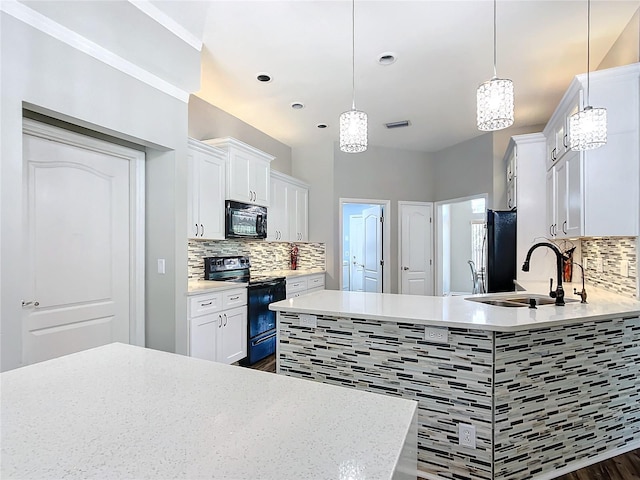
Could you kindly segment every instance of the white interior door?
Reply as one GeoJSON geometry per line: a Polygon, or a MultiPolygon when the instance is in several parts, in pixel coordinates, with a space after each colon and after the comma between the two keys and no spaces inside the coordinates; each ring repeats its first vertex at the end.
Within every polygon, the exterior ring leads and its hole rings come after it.
{"type": "Polygon", "coordinates": [[[133,158],[140,158],[143,153],[69,133],[65,140],[40,137],[25,133],[23,139],[26,208],[24,224],[27,254],[27,281],[23,303],[23,363],[29,364],[116,341],[130,343],[130,311],[132,299],[130,294],[133,235],[135,210],[130,182],[133,158]],[[124,149],[131,153],[128,157],[121,154],[124,149]]]}
{"type": "Polygon", "coordinates": [[[409,203],[399,202],[400,226],[400,293],[415,295],[433,295],[433,263],[432,259],[433,239],[432,219],[433,215],[433,205],[429,203],[409,203]]]}
{"type": "Polygon", "coordinates": [[[381,220],[382,214],[382,205],[376,205],[364,210],[362,214],[364,225],[364,291],[382,293],[382,224],[381,220]]]}
{"type": "Polygon", "coordinates": [[[349,217],[349,234],[350,274],[349,291],[364,291],[364,223],[362,215],[354,215],[349,217]]]}

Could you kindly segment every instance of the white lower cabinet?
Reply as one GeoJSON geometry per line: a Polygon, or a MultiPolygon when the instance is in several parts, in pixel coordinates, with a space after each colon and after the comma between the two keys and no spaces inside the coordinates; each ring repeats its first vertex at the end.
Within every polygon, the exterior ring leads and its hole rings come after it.
{"type": "Polygon", "coordinates": [[[326,289],[325,288],[325,273],[315,274],[305,276],[298,276],[288,277],[286,281],[286,298],[294,298],[309,293],[326,289]]]}
{"type": "Polygon", "coordinates": [[[204,294],[190,297],[189,308],[189,355],[193,357],[230,364],[247,357],[247,292],[245,287],[221,292],[204,294]]]}

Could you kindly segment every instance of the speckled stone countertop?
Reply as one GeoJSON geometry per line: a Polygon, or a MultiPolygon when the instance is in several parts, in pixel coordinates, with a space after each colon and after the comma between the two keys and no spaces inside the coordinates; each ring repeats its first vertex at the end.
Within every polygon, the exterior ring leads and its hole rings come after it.
{"type": "Polygon", "coordinates": [[[361,471],[370,479],[389,479],[401,476],[394,472],[406,456],[405,441],[413,435],[413,471],[415,479],[415,402],[333,386],[117,343],[1,373],[1,459],[0,476],[4,479],[53,479],[120,478],[191,479],[198,478],[283,480],[361,478],[347,475],[361,471]]]}
{"type": "MultiPolygon", "coordinates": [[[[496,331],[515,331],[604,319],[620,316],[640,316],[640,301],[615,294],[587,285],[588,303],[572,302],[560,307],[553,305],[542,305],[535,309],[524,307],[512,308],[485,304],[467,300],[472,295],[445,297],[400,295],[326,290],[270,304],[269,308],[276,311],[334,316],[355,317],[355,318],[450,327],[477,329],[496,331]]],[[[530,284],[524,283],[527,292],[517,292],[524,295],[528,292],[547,295],[549,284],[530,284]]],[[[580,299],[572,294],[574,286],[581,290],[580,284],[566,284],[565,289],[566,298],[580,299]]],[[[501,297],[513,296],[512,292],[501,294],[491,294],[491,296],[501,297]]]]}
{"type": "Polygon", "coordinates": [[[188,289],[187,294],[188,296],[227,290],[239,288],[244,288],[249,284],[245,282],[230,282],[224,281],[202,280],[193,280],[188,282],[188,289]]]}

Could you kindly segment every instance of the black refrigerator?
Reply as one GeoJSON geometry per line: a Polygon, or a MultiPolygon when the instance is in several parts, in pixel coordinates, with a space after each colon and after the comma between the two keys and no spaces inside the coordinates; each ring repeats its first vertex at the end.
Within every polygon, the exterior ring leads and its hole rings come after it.
{"type": "Polygon", "coordinates": [[[487,210],[487,269],[485,277],[485,283],[488,293],[507,292],[515,290],[514,281],[516,277],[517,260],[516,255],[516,211],[499,211],[487,210]]]}

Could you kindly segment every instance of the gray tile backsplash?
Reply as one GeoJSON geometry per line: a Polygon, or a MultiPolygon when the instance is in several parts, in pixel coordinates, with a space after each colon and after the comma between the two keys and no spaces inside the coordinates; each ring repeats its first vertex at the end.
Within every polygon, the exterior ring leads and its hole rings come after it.
{"type": "Polygon", "coordinates": [[[217,256],[246,255],[250,257],[252,272],[257,273],[275,270],[285,270],[290,268],[290,253],[293,245],[298,245],[298,269],[304,270],[311,269],[325,269],[325,245],[321,243],[303,243],[269,242],[258,240],[226,240],[214,241],[196,240],[190,239],[188,243],[188,276],[189,280],[204,279],[204,257],[217,256]]]}
{"type": "Polygon", "coordinates": [[[607,238],[585,238],[581,239],[582,262],[586,264],[585,278],[587,282],[604,289],[633,298],[637,296],[637,262],[636,237],[609,237],[607,238]],[[624,266],[628,264],[628,276],[623,276],[621,270],[624,266]],[[602,272],[599,271],[599,260],[602,260],[602,272]]]}

